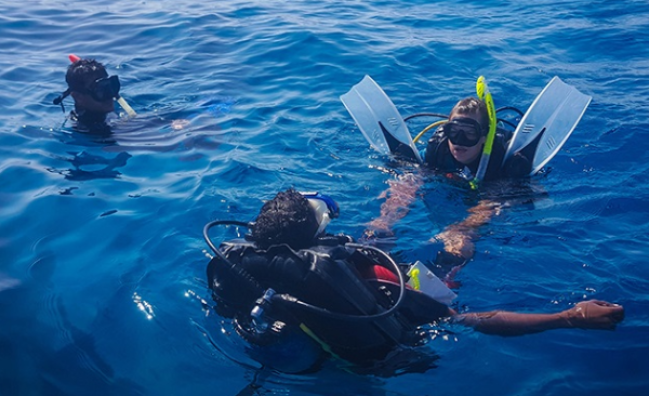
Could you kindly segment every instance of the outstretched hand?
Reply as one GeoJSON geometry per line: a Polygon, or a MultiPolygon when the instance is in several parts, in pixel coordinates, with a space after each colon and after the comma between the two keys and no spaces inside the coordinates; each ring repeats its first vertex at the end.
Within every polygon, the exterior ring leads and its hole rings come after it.
{"type": "Polygon", "coordinates": [[[616,325],[624,319],[624,308],[620,305],[598,300],[589,300],[577,304],[572,308],[563,312],[564,317],[572,327],[587,329],[614,329],[616,325]]]}

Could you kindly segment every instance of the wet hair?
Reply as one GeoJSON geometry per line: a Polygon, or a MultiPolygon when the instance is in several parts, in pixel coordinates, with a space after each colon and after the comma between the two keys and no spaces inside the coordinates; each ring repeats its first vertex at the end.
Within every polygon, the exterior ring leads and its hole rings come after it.
{"type": "Polygon", "coordinates": [[[86,88],[90,82],[97,80],[97,79],[107,77],[108,74],[103,64],[93,59],[82,59],[75,62],[69,66],[65,77],[70,91],[85,92],[86,88]]]}
{"type": "Polygon", "coordinates": [[[276,244],[287,244],[292,248],[297,250],[311,246],[316,232],[319,226],[314,213],[307,199],[291,188],[285,191],[280,192],[271,200],[264,204],[252,228],[252,237],[258,247],[264,249],[276,244]]]}
{"type": "Polygon", "coordinates": [[[489,117],[487,108],[485,102],[474,97],[468,97],[459,101],[453,108],[449,116],[450,119],[456,116],[476,116],[485,136],[489,132],[489,117]]]}

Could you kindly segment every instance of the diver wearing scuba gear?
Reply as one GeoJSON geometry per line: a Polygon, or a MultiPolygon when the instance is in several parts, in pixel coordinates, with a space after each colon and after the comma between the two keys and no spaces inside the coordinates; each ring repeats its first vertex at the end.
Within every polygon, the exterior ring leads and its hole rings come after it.
{"type": "MultiPolygon", "coordinates": [[[[317,219],[318,214],[307,198],[290,188],[265,204],[245,240],[225,241],[217,248],[209,241],[208,230],[214,225],[231,223],[226,221],[212,222],[205,226],[203,234],[216,255],[210,262],[207,269],[208,283],[219,314],[233,319],[237,332],[251,344],[253,358],[265,365],[284,372],[302,372],[312,370],[329,355],[360,366],[384,358],[396,348],[418,345],[422,340],[418,326],[447,318],[486,333],[508,335],[523,334],[557,328],[569,327],[611,329],[623,318],[623,307],[596,301],[582,302],[572,309],[556,314],[517,314],[509,312],[496,312],[459,315],[445,304],[404,284],[406,268],[402,269],[384,253],[375,248],[353,243],[351,237],[341,235],[315,234],[321,227],[317,219]]],[[[330,205],[326,217],[335,216],[337,206],[330,205]]],[[[235,226],[247,226],[246,223],[234,222],[235,226]]]]}
{"type": "Polygon", "coordinates": [[[303,195],[293,190],[280,193],[272,200],[265,203],[245,240],[224,241],[217,250],[209,240],[208,231],[211,226],[229,223],[220,221],[205,225],[204,236],[217,255],[208,266],[207,273],[217,311],[223,316],[233,318],[238,334],[257,346],[272,345],[276,348],[295,336],[296,328],[322,351],[307,366],[302,355],[300,364],[275,361],[272,357],[257,350],[257,359],[279,370],[292,372],[310,370],[327,353],[356,364],[381,359],[398,345],[414,345],[420,340],[414,330],[420,324],[448,315],[449,308],[424,294],[406,287],[404,274],[389,256],[375,248],[353,244],[351,237],[320,234],[314,237],[323,224],[316,219],[336,217],[338,210],[334,201],[324,196],[303,195]],[[319,213],[316,208],[327,208],[325,213],[319,213]]]}

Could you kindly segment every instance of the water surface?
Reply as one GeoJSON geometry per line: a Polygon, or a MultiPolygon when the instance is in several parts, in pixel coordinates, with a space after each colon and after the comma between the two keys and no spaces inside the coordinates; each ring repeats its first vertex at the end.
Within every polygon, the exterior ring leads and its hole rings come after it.
{"type": "MultiPolygon", "coordinates": [[[[48,0],[0,3],[0,106],[0,395],[113,395],[211,394],[506,395],[642,395],[647,389],[649,308],[648,225],[649,145],[647,141],[649,4],[643,1],[436,1],[224,1],[218,2],[97,0],[64,4],[48,0]],[[525,109],[555,74],[594,98],[589,110],[546,174],[533,182],[546,193],[532,204],[509,207],[482,229],[475,259],[460,274],[461,287],[456,308],[467,310],[559,311],[591,297],[624,304],[628,316],[615,332],[563,330],[515,338],[494,337],[454,328],[441,328],[423,348],[437,358],[435,367],[422,373],[407,369],[393,377],[348,374],[331,364],[316,374],[293,376],[263,370],[243,352],[244,346],[209,309],[202,225],[214,219],[253,220],[262,202],[288,186],[327,193],[336,198],[343,212],[329,230],[359,236],[365,224],[379,213],[381,193],[403,168],[390,171],[391,163],[368,146],[338,98],[368,73],[383,87],[404,116],[425,111],[447,112],[459,98],[473,94],[477,76],[486,76],[497,106],[512,105],[525,109]],[[135,120],[116,120],[111,137],[75,133],[53,100],[63,89],[68,53],[99,59],[122,81],[122,94],[139,114],[135,120]],[[176,120],[189,120],[182,130],[171,127],[176,120]]],[[[445,226],[462,219],[475,199],[464,189],[435,177],[421,190],[408,215],[396,227],[398,247],[416,258],[431,253],[426,241],[445,226]]]]}

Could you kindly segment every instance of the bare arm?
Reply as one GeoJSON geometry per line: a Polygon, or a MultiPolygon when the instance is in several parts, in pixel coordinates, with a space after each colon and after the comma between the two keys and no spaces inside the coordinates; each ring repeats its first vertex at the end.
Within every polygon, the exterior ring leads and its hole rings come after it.
{"type": "Polygon", "coordinates": [[[473,328],[482,333],[506,336],[514,336],[535,333],[549,330],[565,328],[597,329],[612,330],[624,317],[624,308],[619,305],[597,300],[591,300],[578,303],[572,308],[558,313],[546,314],[529,314],[501,311],[495,311],[483,313],[474,313],[454,315],[451,321],[473,328]]]}
{"type": "Polygon", "coordinates": [[[481,200],[477,205],[469,209],[469,216],[460,222],[452,224],[447,227],[440,233],[431,239],[431,241],[440,241],[444,243],[444,250],[453,255],[466,260],[472,258],[475,252],[475,247],[473,242],[478,236],[477,228],[489,222],[493,215],[498,213],[500,206],[498,203],[488,200],[481,200]]]}
{"type": "Polygon", "coordinates": [[[388,180],[389,188],[380,197],[387,197],[386,201],[381,205],[381,215],[368,223],[364,235],[369,238],[377,234],[391,234],[392,226],[409,212],[409,205],[414,201],[417,191],[423,183],[423,179],[421,175],[410,173],[399,176],[396,180],[388,180]]]}

